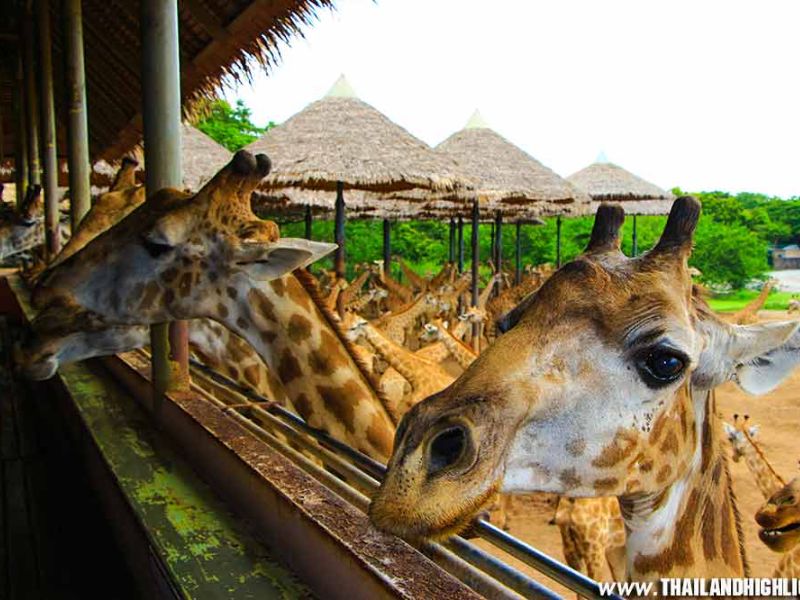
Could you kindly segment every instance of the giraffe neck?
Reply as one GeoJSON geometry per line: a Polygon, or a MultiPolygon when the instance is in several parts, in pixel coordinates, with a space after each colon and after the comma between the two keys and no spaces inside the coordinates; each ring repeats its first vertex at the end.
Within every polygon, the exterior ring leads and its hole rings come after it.
{"type": "Polygon", "coordinates": [[[458,339],[439,322],[438,325],[441,341],[447,348],[450,353],[463,369],[467,369],[471,364],[477,358],[477,354],[458,339]]]}
{"type": "Polygon", "coordinates": [[[395,313],[382,318],[378,321],[379,327],[384,330],[396,341],[402,341],[401,337],[398,337],[400,333],[405,331],[405,329],[413,325],[417,318],[424,314],[428,309],[425,296],[424,294],[396,313],[395,313]]]}
{"type": "Polygon", "coordinates": [[[0,229],[0,259],[22,252],[29,250],[41,245],[44,241],[44,226],[42,220],[37,220],[37,222],[31,225],[10,224],[0,229]]]}
{"type": "Polygon", "coordinates": [[[695,442],[690,465],[678,480],[659,492],[652,494],[620,497],[620,503],[627,532],[626,551],[628,578],[637,581],[655,580],[662,577],[742,577],[746,572],[746,560],[744,554],[742,533],[725,452],[723,448],[719,420],[715,413],[713,393],[703,392],[692,398],[695,409],[695,442]]]}
{"type": "Polygon", "coordinates": [[[767,459],[762,450],[746,431],[742,429],[747,445],[745,448],[744,455],[745,461],[751,473],[755,479],[756,483],[764,498],[768,500],[775,492],[784,487],[786,483],[774,469],[767,459]]]}
{"type": "Polygon", "coordinates": [[[489,281],[486,287],[481,292],[478,299],[478,308],[485,308],[494,287],[500,276],[495,273],[489,281]]]}
{"type": "Polygon", "coordinates": [[[345,307],[348,310],[358,313],[364,309],[370,302],[372,302],[375,296],[374,293],[367,293],[356,299],[348,303],[345,307]]]}
{"type": "Polygon", "coordinates": [[[363,327],[364,336],[380,355],[411,384],[412,388],[418,388],[422,385],[421,376],[424,369],[433,367],[431,363],[416,356],[404,347],[395,343],[373,326],[367,323],[363,327]]]}
{"type": "Polygon", "coordinates": [[[213,316],[249,342],[277,376],[296,410],[312,426],[325,430],[334,437],[348,443],[377,460],[387,460],[391,452],[395,425],[390,416],[385,401],[372,382],[365,367],[356,357],[351,345],[344,337],[335,318],[322,304],[310,275],[299,269],[296,273],[255,287],[247,281],[227,289],[231,302],[217,306],[213,316]]]}
{"type": "Polygon", "coordinates": [[[388,290],[396,295],[405,302],[410,302],[413,297],[413,292],[405,286],[394,280],[388,272],[384,271],[382,273],[381,281],[388,290]]]}
{"type": "Polygon", "coordinates": [[[351,283],[340,292],[340,300],[343,304],[344,308],[347,308],[350,304],[356,300],[356,297],[363,287],[367,279],[370,275],[370,272],[365,270],[351,283]]]}

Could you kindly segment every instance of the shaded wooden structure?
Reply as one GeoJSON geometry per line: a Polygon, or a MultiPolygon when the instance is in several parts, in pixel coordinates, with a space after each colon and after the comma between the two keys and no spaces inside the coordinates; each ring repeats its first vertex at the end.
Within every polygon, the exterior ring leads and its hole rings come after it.
{"type": "Polygon", "coordinates": [[[601,152],[596,162],[569,176],[567,180],[587,193],[593,199],[592,212],[595,212],[600,203],[607,202],[619,204],[625,209],[626,213],[632,216],[633,224],[632,255],[638,254],[637,215],[665,215],[669,213],[674,199],[672,194],[607,160],[601,152]]]}

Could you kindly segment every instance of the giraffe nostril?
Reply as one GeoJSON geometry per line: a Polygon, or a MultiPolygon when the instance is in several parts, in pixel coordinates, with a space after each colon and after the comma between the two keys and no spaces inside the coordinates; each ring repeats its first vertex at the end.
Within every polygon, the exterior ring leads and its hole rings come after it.
{"type": "Polygon", "coordinates": [[[467,437],[463,427],[458,426],[446,429],[435,436],[430,444],[429,451],[429,474],[434,474],[453,465],[461,458],[465,451],[467,444],[467,437]]]}
{"type": "Polygon", "coordinates": [[[257,174],[263,177],[269,174],[271,167],[271,159],[264,153],[256,155],[257,170],[257,174]]]}

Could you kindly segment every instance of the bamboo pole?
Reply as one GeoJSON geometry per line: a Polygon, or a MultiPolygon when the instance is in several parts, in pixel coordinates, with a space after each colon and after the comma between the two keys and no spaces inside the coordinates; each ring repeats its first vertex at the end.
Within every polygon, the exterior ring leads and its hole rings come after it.
{"type": "Polygon", "coordinates": [[[387,219],[383,219],[383,252],[384,272],[391,275],[391,261],[392,257],[391,242],[391,222],[387,219]]]}
{"type": "Polygon", "coordinates": [[[63,11],[65,54],[65,71],[67,118],[67,140],[68,148],[67,155],[69,178],[70,202],[70,220],[74,232],[90,208],[91,196],[89,144],[82,19],[82,0],[64,0],[63,11]]]}
{"type": "Polygon", "coordinates": [[[459,214],[457,225],[457,234],[458,256],[458,272],[459,274],[463,273],[464,267],[464,254],[465,254],[463,229],[464,225],[462,216],[459,214]]]}
{"type": "Polygon", "coordinates": [[[36,37],[29,8],[24,16],[23,57],[25,94],[27,125],[28,172],[30,185],[41,185],[41,172],[39,146],[39,101],[36,80],[35,47],[36,37]]]}
{"type": "Polygon", "coordinates": [[[637,223],[637,215],[633,213],[632,234],[632,256],[637,256],[638,252],[638,246],[637,223]]]}
{"type": "Polygon", "coordinates": [[[17,58],[17,67],[15,75],[16,83],[12,91],[14,103],[15,121],[15,164],[16,202],[18,210],[21,209],[26,194],[29,178],[29,173],[27,143],[28,139],[26,110],[24,92],[25,86],[22,59],[20,54],[17,58]]]}
{"type": "MultiPolygon", "coordinates": [[[[146,170],[145,186],[148,197],[166,187],[180,188],[182,184],[181,159],[181,105],[177,0],[141,0],[142,71],[144,143],[146,170]]],[[[168,324],[159,324],[151,326],[151,341],[154,396],[154,407],[158,408],[167,390],[188,389],[189,382],[188,361],[188,330],[184,321],[168,324]]]]}
{"type": "MultiPolygon", "coordinates": [[[[495,217],[495,264],[497,273],[502,274],[502,262],[503,258],[502,245],[502,215],[500,211],[497,211],[495,217]]],[[[496,287],[496,293],[502,292],[503,284],[502,275],[497,282],[496,287]]]]}
{"type": "Polygon", "coordinates": [[[312,232],[313,218],[311,205],[307,204],[305,207],[304,223],[305,227],[305,239],[311,240],[313,236],[312,232]]]}
{"type": "Polygon", "coordinates": [[[451,216],[449,224],[449,241],[448,262],[452,264],[456,261],[456,224],[455,219],[451,216]]]}
{"type": "Polygon", "coordinates": [[[59,210],[57,193],[58,183],[58,167],[56,147],[56,133],[52,54],[50,4],[49,0],[37,0],[36,5],[37,29],[39,45],[39,84],[41,100],[41,141],[43,176],[43,186],[45,198],[45,236],[47,260],[51,262],[60,251],[59,210]]]}
{"type": "Polygon", "coordinates": [[[522,225],[521,221],[516,221],[515,250],[515,285],[519,285],[522,280],[521,247],[521,229],[522,225]]]}
{"type": "Polygon", "coordinates": [[[345,278],[346,267],[345,244],[345,210],[346,210],[343,192],[344,186],[342,181],[337,182],[335,208],[335,229],[334,234],[335,238],[335,242],[338,246],[335,252],[334,263],[334,267],[337,277],[341,278],[345,278]]]}
{"type": "MultiPolygon", "coordinates": [[[[478,306],[479,296],[479,290],[478,286],[479,280],[479,264],[480,260],[479,241],[479,229],[480,211],[478,201],[475,199],[472,209],[472,223],[471,242],[472,250],[471,273],[472,277],[471,286],[471,302],[473,307],[478,306]]],[[[480,351],[480,323],[473,323],[472,330],[472,342],[473,348],[476,352],[480,351]]]]}
{"type": "Polygon", "coordinates": [[[556,223],[557,230],[556,243],[556,264],[557,268],[561,268],[562,258],[562,220],[560,215],[558,215],[556,223]]]}

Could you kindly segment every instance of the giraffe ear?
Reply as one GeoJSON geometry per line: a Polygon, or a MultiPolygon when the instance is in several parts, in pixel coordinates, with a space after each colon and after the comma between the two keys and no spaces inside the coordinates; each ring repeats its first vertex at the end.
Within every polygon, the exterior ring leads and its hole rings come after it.
{"type": "Polygon", "coordinates": [[[293,238],[282,238],[274,242],[266,243],[247,243],[234,258],[234,262],[240,267],[247,272],[252,279],[258,281],[269,281],[283,276],[297,269],[305,267],[325,256],[337,248],[336,244],[293,238]]]}
{"type": "Polygon", "coordinates": [[[735,379],[743,390],[756,395],[767,393],[779,385],[800,362],[800,335],[797,321],[778,322],[736,327],[732,333],[729,356],[735,363],[735,379]]]}

